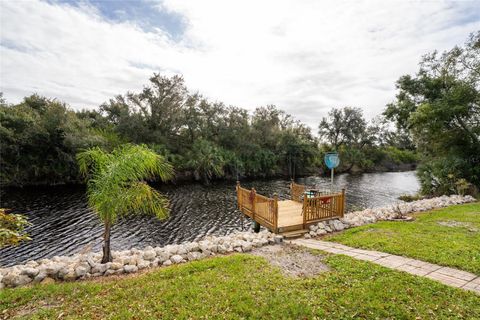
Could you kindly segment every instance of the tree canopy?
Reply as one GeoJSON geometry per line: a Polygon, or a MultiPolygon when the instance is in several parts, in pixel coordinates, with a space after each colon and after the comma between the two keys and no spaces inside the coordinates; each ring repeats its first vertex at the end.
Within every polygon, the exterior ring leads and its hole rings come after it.
{"type": "Polygon", "coordinates": [[[406,75],[401,77],[397,82],[398,93],[395,102],[388,105],[384,113],[387,118],[393,120],[399,129],[407,131],[411,134],[412,139],[422,157],[422,163],[418,170],[424,192],[442,194],[456,191],[456,184],[461,178],[480,188],[480,161],[477,157],[480,153],[480,31],[471,35],[464,47],[457,46],[452,49],[441,54],[435,52],[425,55],[420,64],[420,68],[416,76],[406,75]]]}
{"type": "Polygon", "coordinates": [[[110,227],[118,218],[137,213],[152,214],[163,220],[168,216],[168,200],[157,191],[149,186],[145,181],[159,177],[163,182],[171,179],[173,175],[173,168],[162,156],[144,146],[127,144],[115,149],[110,153],[104,151],[97,147],[86,150],[76,155],[80,171],[87,181],[87,196],[89,205],[99,217],[105,225],[105,243],[102,264],[112,260],[110,252],[110,227]]]}

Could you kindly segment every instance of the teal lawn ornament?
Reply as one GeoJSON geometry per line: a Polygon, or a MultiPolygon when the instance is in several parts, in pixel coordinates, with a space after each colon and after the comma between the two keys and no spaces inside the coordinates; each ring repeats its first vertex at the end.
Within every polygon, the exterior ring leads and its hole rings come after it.
{"type": "Polygon", "coordinates": [[[339,157],[337,152],[329,152],[325,154],[324,160],[326,165],[330,170],[331,168],[331,188],[333,191],[333,184],[334,172],[334,168],[335,168],[339,165],[340,161],[339,157]]]}

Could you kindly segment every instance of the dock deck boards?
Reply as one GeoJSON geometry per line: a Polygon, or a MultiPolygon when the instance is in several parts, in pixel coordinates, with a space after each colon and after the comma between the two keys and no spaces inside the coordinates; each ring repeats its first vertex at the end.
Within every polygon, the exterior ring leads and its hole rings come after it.
{"type": "Polygon", "coordinates": [[[278,202],[278,228],[283,227],[294,226],[303,224],[302,207],[301,203],[290,200],[284,200],[278,202]]]}
{"type": "Polygon", "coordinates": [[[272,198],[258,194],[254,188],[250,189],[241,188],[239,181],[236,188],[237,190],[237,200],[238,206],[241,212],[269,230],[276,233],[285,234],[301,234],[308,231],[308,226],[317,222],[342,217],[344,213],[345,191],[344,189],[340,192],[325,194],[318,194],[312,197],[305,195],[306,186],[295,184],[293,181],[290,186],[291,192],[291,200],[279,200],[278,195],[274,194],[272,198]]]}

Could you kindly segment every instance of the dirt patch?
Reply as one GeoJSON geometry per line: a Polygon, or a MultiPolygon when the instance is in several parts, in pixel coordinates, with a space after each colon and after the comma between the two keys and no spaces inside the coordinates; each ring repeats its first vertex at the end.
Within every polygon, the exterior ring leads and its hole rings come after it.
{"type": "Polygon", "coordinates": [[[251,254],[263,257],[269,261],[273,265],[280,268],[285,275],[292,277],[313,277],[320,273],[329,271],[329,267],[323,263],[323,255],[311,253],[308,249],[288,244],[284,244],[280,245],[274,245],[258,248],[252,251],[251,254]]]}
{"type": "Polygon", "coordinates": [[[447,221],[438,221],[437,223],[440,225],[448,227],[459,227],[466,228],[468,231],[473,232],[478,232],[479,230],[478,228],[474,227],[471,223],[465,222],[461,222],[453,220],[449,220],[447,221]]]}
{"type": "Polygon", "coordinates": [[[61,305],[61,301],[48,301],[43,300],[39,301],[34,301],[30,302],[25,305],[12,309],[5,309],[0,316],[0,319],[13,319],[31,316],[43,309],[47,309],[59,307],[61,305]]]}

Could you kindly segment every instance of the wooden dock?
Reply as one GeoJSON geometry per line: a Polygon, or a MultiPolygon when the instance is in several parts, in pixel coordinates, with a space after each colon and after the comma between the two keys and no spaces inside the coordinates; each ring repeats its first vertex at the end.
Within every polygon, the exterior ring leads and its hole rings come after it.
{"type": "Polygon", "coordinates": [[[291,200],[279,200],[276,194],[271,198],[258,194],[255,189],[246,189],[242,187],[237,182],[237,201],[239,210],[253,220],[275,233],[284,234],[300,234],[308,231],[308,226],[322,221],[343,217],[345,208],[345,191],[325,193],[319,192],[309,193],[306,186],[292,182],[290,185],[290,194],[291,200]]]}

